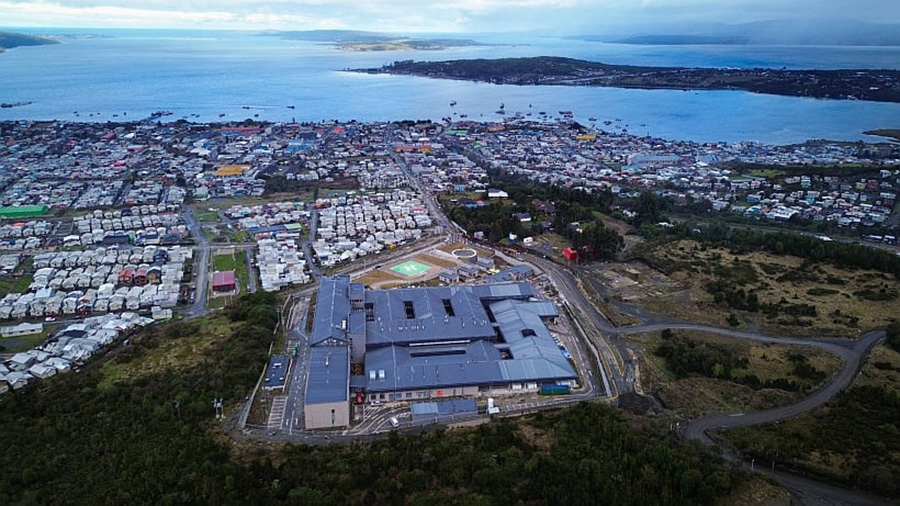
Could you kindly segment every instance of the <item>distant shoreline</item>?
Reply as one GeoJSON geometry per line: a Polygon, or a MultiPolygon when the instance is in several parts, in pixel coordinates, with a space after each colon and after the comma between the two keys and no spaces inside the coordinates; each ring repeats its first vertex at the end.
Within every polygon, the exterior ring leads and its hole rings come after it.
{"type": "Polygon", "coordinates": [[[877,136],[887,138],[900,143],[900,129],[874,129],[872,130],[868,130],[863,132],[863,134],[868,135],[877,136]]]}
{"type": "Polygon", "coordinates": [[[461,60],[430,62],[400,61],[374,69],[356,69],[355,72],[401,75],[486,82],[494,84],[580,86],[649,89],[745,91],[772,95],[839,100],[858,100],[900,103],[900,71],[859,69],[845,70],[812,70],[656,67],[613,65],[560,57],[528,57],[516,58],[461,60]]]}

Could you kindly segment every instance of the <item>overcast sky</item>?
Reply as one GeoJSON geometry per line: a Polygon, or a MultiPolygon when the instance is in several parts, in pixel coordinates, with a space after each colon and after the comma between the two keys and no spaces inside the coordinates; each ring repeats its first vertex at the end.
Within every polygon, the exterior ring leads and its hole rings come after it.
{"type": "Polygon", "coordinates": [[[123,27],[168,28],[281,29],[301,30],[322,29],[354,29],[388,32],[481,32],[532,31],[560,34],[582,34],[629,31],[622,27],[684,26],[708,22],[732,24],[751,21],[817,16],[871,22],[900,22],[900,0],[339,0],[0,0],[0,25],[31,27],[123,27]]]}

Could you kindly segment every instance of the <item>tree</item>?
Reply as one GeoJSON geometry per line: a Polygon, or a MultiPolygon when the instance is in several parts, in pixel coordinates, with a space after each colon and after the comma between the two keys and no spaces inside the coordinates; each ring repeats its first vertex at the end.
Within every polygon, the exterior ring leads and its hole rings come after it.
{"type": "Polygon", "coordinates": [[[659,199],[655,193],[648,191],[644,191],[638,198],[635,206],[636,220],[636,224],[640,225],[644,223],[655,223],[659,221],[660,213],[660,204],[659,199]]]}
{"type": "Polygon", "coordinates": [[[888,326],[886,334],[886,344],[895,351],[900,352],[900,320],[896,320],[888,326]]]}

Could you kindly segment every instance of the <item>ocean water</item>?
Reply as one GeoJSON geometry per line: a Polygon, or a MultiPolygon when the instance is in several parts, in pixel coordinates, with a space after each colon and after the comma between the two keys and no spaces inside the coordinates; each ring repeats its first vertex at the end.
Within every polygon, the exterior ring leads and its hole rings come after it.
{"type": "Polygon", "coordinates": [[[861,133],[872,128],[900,127],[900,104],[794,98],[729,91],[633,90],[629,89],[534,86],[505,86],[459,81],[353,73],[344,69],[377,67],[396,60],[432,60],[549,55],[573,57],[609,63],[643,65],[796,68],[900,68],[900,48],[868,47],[708,46],[643,46],[599,43],[556,38],[477,36],[477,40],[506,45],[452,48],[442,51],[344,52],[323,44],[232,32],[104,31],[105,38],[65,39],[62,44],[12,49],[0,55],[0,102],[34,102],[26,106],[0,110],[0,120],[57,119],[76,121],[123,121],[143,118],[158,110],[171,110],[169,121],[183,117],[195,121],[236,121],[248,118],[277,121],[438,119],[466,114],[470,120],[500,120],[495,112],[502,102],[509,113],[557,115],[560,110],[571,110],[582,124],[596,116],[598,127],[626,129],[629,133],[692,141],[755,141],[782,144],[814,139],[876,140],[861,133]]]}

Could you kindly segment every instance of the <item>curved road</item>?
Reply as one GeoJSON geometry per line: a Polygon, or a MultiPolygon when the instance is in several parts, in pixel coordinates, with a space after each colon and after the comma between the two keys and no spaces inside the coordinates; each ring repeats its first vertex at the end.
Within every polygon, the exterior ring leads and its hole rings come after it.
{"type": "Polygon", "coordinates": [[[684,427],[684,438],[689,439],[697,439],[709,444],[714,443],[707,434],[707,430],[734,428],[769,423],[790,418],[819,406],[832,399],[851,384],[859,371],[868,352],[886,336],[885,331],[881,330],[868,333],[855,343],[852,348],[846,348],[828,342],[812,341],[798,341],[774,338],[760,339],[752,335],[741,338],[765,342],[818,347],[839,355],[844,359],[844,366],[824,387],[794,404],[769,410],[737,415],[714,414],[691,421],[684,427]]]}
{"type": "MultiPolygon", "coordinates": [[[[882,330],[870,332],[856,341],[842,341],[834,339],[796,339],[772,337],[755,332],[749,332],[688,323],[653,315],[652,323],[617,328],[600,315],[579,289],[577,280],[566,268],[539,258],[529,255],[527,259],[550,275],[564,296],[584,308],[583,315],[587,317],[594,327],[602,332],[616,336],[659,331],[666,329],[683,329],[709,332],[755,342],[814,347],[830,352],[842,358],[844,363],[840,371],[823,387],[796,403],[771,410],[738,415],[714,414],[691,421],[684,427],[682,435],[686,439],[698,440],[708,445],[715,444],[706,432],[712,430],[735,428],[770,423],[794,417],[811,410],[833,399],[851,384],[859,372],[868,354],[874,346],[885,338],[886,332],[882,330]]],[[[824,482],[791,473],[756,469],[769,475],[802,499],[804,504],[843,505],[880,505],[893,504],[891,500],[834,486],[824,482]]],[[[625,371],[618,371],[611,367],[615,382],[621,388],[634,388],[630,378],[631,370],[626,363],[625,371]]],[[[608,340],[600,339],[604,344],[616,347],[622,357],[628,356],[623,349],[627,346],[619,339],[608,340]]],[[[742,462],[738,456],[725,455],[732,460],[742,462]]]]}

